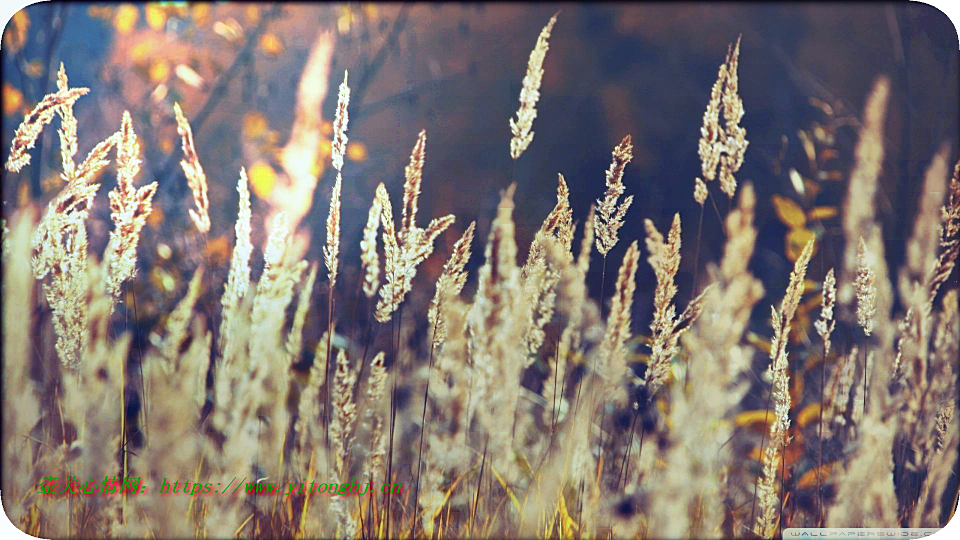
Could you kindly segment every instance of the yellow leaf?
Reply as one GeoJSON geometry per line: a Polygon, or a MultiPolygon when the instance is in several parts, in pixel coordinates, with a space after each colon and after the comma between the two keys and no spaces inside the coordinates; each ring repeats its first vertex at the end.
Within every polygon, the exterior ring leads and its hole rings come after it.
{"type": "Polygon", "coordinates": [[[260,17],[260,10],[256,5],[252,4],[248,4],[245,14],[247,21],[251,23],[255,23],[259,21],[260,17]]]}
{"type": "Polygon", "coordinates": [[[278,55],[283,52],[284,48],[283,43],[277,35],[273,33],[266,33],[261,36],[259,44],[260,49],[267,55],[278,55]]]}
{"type": "Polygon", "coordinates": [[[768,410],[752,410],[739,413],[735,418],[734,422],[737,427],[747,427],[753,429],[759,428],[763,429],[771,423],[772,423],[776,416],[774,413],[768,410]]]}
{"type": "Polygon", "coordinates": [[[2,95],[3,109],[4,115],[12,115],[18,112],[23,103],[23,95],[19,90],[8,83],[3,83],[2,95]]]}
{"type": "Polygon", "coordinates": [[[117,8],[114,14],[113,21],[113,25],[117,32],[124,35],[131,33],[135,27],[139,16],[139,12],[137,8],[130,4],[123,4],[117,8]]]}
{"type": "Polygon", "coordinates": [[[155,30],[160,30],[164,28],[167,19],[167,15],[162,5],[158,3],[151,2],[145,5],[145,18],[148,25],[155,30]]]}
{"type": "Polygon", "coordinates": [[[362,162],[366,160],[368,156],[367,150],[365,146],[362,142],[350,142],[347,147],[347,156],[349,160],[356,162],[362,162]]]}
{"type": "MultiPolygon", "coordinates": [[[[803,250],[807,243],[811,238],[815,238],[814,232],[805,228],[797,228],[788,232],[786,236],[786,253],[787,257],[791,262],[795,262],[803,250]]],[[[817,247],[816,242],[813,247],[813,253],[816,253],[817,247]]]]}
{"type": "Polygon", "coordinates": [[[820,403],[812,403],[797,413],[796,418],[797,425],[801,427],[805,427],[811,423],[819,420],[820,408],[820,403]]]}
{"type": "Polygon", "coordinates": [[[808,219],[813,220],[823,220],[832,218],[838,215],[838,208],[830,206],[824,206],[820,207],[815,207],[808,212],[808,219]]]}
{"type": "Polygon", "coordinates": [[[276,180],[276,173],[269,164],[262,162],[258,162],[252,166],[248,172],[252,187],[255,194],[262,199],[268,199],[272,193],[276,180]]]}
{"type": "Polygon", "coordinates": [[[814,467],[805,473],[797,480],[796,487],[799,489],[808,489],[816,486],[818,482],[818,470],[820,473],[820,483],[826,483],[834,466],[837,463],[829,463],[824,465],[821,467],[814,467]]]}
{"type": "Polygon", "coordinates": [[[747,340],[750,344],[759,349],[766,354],[769,355],[771,351],[771,345],[770,340],[753,332],[747,332],[747,340]]]}
{"type": "Polygon", "coordinates": [[[803,227],[806,223],[806,218],[802,209],[796,203],[789,199],[778,195],[773,195],[772,200],[775,210],[781,222],[791,229],[795,229],[803,227]]]}

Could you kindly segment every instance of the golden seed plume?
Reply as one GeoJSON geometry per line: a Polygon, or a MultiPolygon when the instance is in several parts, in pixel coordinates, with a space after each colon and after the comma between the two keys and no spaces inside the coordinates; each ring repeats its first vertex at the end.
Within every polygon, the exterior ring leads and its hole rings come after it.
{"type": "Polygon", "coordinates": [[[539,91],[543,75],[543,64],[549,45],[548,41],[557,17],[556,13],[541,31],[534,48],[530,55],[526,73],[523,79],[519,100],[520,104],[516,119],[510,118],[509,123],[513,136],[510,143],[510,152],[512,159],[517,160],[531,143],[534,135],[532,126],[537,114],[536,106],[540,96],[539,91]]]}
{"type": "Polygon", "coordinates": [[[804,281],[808,264],[813,252],[814,240],[810,239],[797,259],[779,311],[771,305],[773,334],[771,344],[770,358],[771,358],[770,370],[773,387],[772,396],[774,407],[774,419],[770,426],[769,442],[763,453],[762,464],[762,475],[757,488],[759,512],[756,524],[755,533],[764,538],[772,538],[776,530],[777,513],[780,505],[780,498],[776,492],[779,470],[779,464],[790,424],[789,414],[791,402],[789,380],[787,346],[791,325],[802,295],[804,281]]]}
{"type": "Polygon", "coordinates": [[[348,109],[350,94],[350,90],[347,84],[348,72],[344,71],[344,79],[339,88],[338,100],[333,127],[333,131],[334,137],[331,145],[332,161],[333,167],[341,172],[342,168],[348,139],[346,134],[348,122],[348,109]]]}
{"type": "Polygon", "coordinates": [[[707,199],[709,193],[706,185],[701,178],[697,177],[695,180],[694,198],[697,203],[702,207],[707,199]]]}
{"type": "Polygon", "coordinates": [[[597,250],[604,256],[615,246],[618,240],[618,231],[622,226],[625,215],[633,200],[633,196],[628,196],[618,207],[617,203],[620,196],[624,193],[625,187],[622,181],[625,167],[633,159],[633,148],[631,135],[627,134],[615,148],[612,155],[612,162],[606,173],[606,184],[607,188],[603,200],[597,200],[597,212],[594,217],[597,250]]]}
{"type": "Polygon", "coordinates": [[[139,147],[129,112],[124,111],[117,154],[117,186],[109,195],[111,218],[115,226],[111,234],[104,257],[106,271],[106,291],[115,298],[119,298],[122,284],[136,274],[136,251],[142,229],[152,209],[152,199],[156,191],[158,184],[154,182],[138,189],[134,188],[133,181],[140,169],[139,147]]]}
{"type": "Polygon", "coordinates": [[[382,237],[384,245],[386,283],[381,287],[375,317],[381,323],[389,321],[391,317],[412,287],[412,281],[416,274],[416,268],[432,253],[434,240],[455,221],[455,216],[449,215],[432,220],[424,230],[416,225],[417,204],[420,190],[425,152],[426,131],[421,131],[412,153],[409,165],[405,168],[404,201],[403,213],[400,230],[396,230],[391,204],[385,186],[381,183],[377,189],[377,200],[381,208],[382,237]]]}
{"type": "Polygon", "coordinates": [[[429,326],[433,329],[431,338],[433,346],[438,346],[442,344],[446,335],[446,323],[443,311],[445,301],[449,298],[455,298],[462,290],[466,282],[467,274],[464,269],[471,255],[471,249],[475,228],[475,222],[471,222],[467,229],[455,244],[449,259],[445,264],[441,275],[437,282],[435,294],[432,300],[428,313],[429,326]]]}
{"type": "MultiPolygon", "coordinates": [[[[33,148],[45,125],[50,123],[55,115],[63,111],[71,111],[63,116],[72,117],[72,107],[78,98],[90,92],[88,88],[75,88],[69,89],[65,87],[66,79],[61,63],[61,70],[62,78],[58,78],[58,92],[46,95],[24,118],[15,133],[6,165],[6,169],[11,172],[19,172],[22,168],[30,163],[29,150],[33,148]]],[[[75,126],[67,125],[63,131],[68,135],[67,147],[73,150],[71,154],[67,149],[61,150],[72,156],[75,152],[75,140],[69,139],[69,132],[73,131],[73,138],[75,139],[75,126]]],[[[67,120],[67,124],[71,124],[71,120],[67,120]]]]}
{"type": "Polygon", "coordinates": [[[201,165],[195,148],[192,130],[178,103],[174,103],[174,107],[177,123],[177,130],[182,139],[182,147],[184,158],[181,162],[181,166],[184,172],[193,195],[196,210],[192,209],[187,210],[199,232],[204,233],[209,232],[210,227],[209,208],[207,179],[201,165]]]}
{"type": "MultiPolygon", "coordinates": [[[[719,175],[720,189],[732,199],[736,190],[737,184],[734,174],[739,170],[743,163],[745,151],[749,143],[746,139],[746,129],[738,125],[744,113],[742,101],[738,94],[738,66],[740,46],[740,37],[735,44],[729,47],[725,61],[719,68],[718,77],[711,90],[710,100],[704,113],[698,150],[701,161],[703,178],[708,182],[717,177],[717,169],[719,165],[719,175]],[[722,115],[723,127],[719,124],[722,115]]],[[[695,197],[701,205],[700,199],[695,190],[695,197]]],[[[701,198],[706,199],[705,193],[701,198]]],[[[698,182],[697,189],[701,188],[698,182]]]]}
{"type": "Polygon", "coordinates": [[[635,279],[640,255],[639,245],[636,239],[628,248],[620,267],[606,327],[606,331],[601,345],[602,363],[598,368],[608,392],[623,393],[623,388],[618,385],[627,374],[626,353],[625,345],[631,336],[631,310],[636,287],[635,279]]]}
{"type": "Polygon", "coordinates": [[[835,327],[836,322],[833,317],[833,313],[836,300],[836,282],[834,270],[832,267],[828,272],[823,282],[820,319],[814,323],[818,334],[824,340],[824,356],[828,355],[831,347],[830,337],[835,327]]]}
{"type": "Polygon", "coordinates": [[[338,172],[336,181],[332,192],[328,216],[326,224],[327,228],[327,232],[326,245],[323,249],[325,263],[327,267],[331,290],[335,287],[338,273],[338,258],[340,242],[340,205],[342,182],[341,174],[338,172]]]}
{"type": "Polygon", "coordinates": [[[409,164],[404,169],[405,178],[402,215],[401,230],[406,231],[415,226],[416,215],[418,210],[418,200],[421,190],[422,178],[425,159],[426,131],[422,129],[411,153],[409,164]]]}
{"type": "Polygon", "coordinates": [[[364,274],[363,288],[364,294],[371,299],[376,293],[379,286],[380,263],[377,248],[377,233],[380,223],[381,208],[379,199],[375,197],[368,212],[368,219],[364,229],[360,246],[362,267],[364,274]]]}
{"type": "Polygon", "coordinates": [[[873,320],[876,310],[876,299],[877,291],[875,283],[876,279],[874,271],[869,267],[867,247],[862,236],[860,237],[857,252],[857,274],[855,282],[855,287],[857,302],[857,315],[858,323],[868,337],[873,331],[873,320]]]}

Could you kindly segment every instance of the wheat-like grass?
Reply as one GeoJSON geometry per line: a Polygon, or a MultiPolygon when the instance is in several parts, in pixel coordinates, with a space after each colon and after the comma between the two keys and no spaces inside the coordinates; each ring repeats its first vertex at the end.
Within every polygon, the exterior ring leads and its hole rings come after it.
{"type": "Polygon", "coordinates": [[[789,377],[787,345],[792,322],[801,298],[808,264],[813,252],[814,240],[810,239],[797,259],[779,310],[771,307],[774,334],[771,342],[770,369],[772,384],[772,398],[774,405],[774,419],[770,426],[768,444],[763,454],[762,467],[762,475],[757,488],[760,512],[757,517],[755,532],[763,538],[774,538],[779,520],[777,513],[783,501],[784,493],[777,495],[775,486],[778,474],[778,468],[784,457],[783,453],[790,424],[789,414],[791,403],[789,388],[789,377]]]}
{"type": "MultiPolygon", "coordinates": [[[[737,182],[733,175],[742,165],[748,143],[745,129],[739,125],[744,113],[742,100],[738,94],[738,77],[737,72],[740,48],[740,37],[735,44],[729,47],[725,61],[719,68],[718,77],[711,90],[710,98],[703,119],[699,149],[703,178],[710,182],[719,175],[720,189],[732,199],[736,190],[737,182]],[[723,128],[719,123],[722,114],[723,128]]],[[[694,194],[698,203],[702,205],[707,196],[706,186],[698,177],[694,194]]]]}
{"type": "Polygon", "coordinates": [[[597,210],[594,227],[597,249],[604,257],[618,243],[618,231],[622,227],[624,218],[633,200],[632,195],[626,197],[621,204],[617,204],[619,197],[624,193],[625,187],[622,181],[625,167],[633,159],[633,150],[632,139],[630,135],[626,135],[620,143],[615,147],[611,164],[606,174],[606,191],[603,199],[597,201],[597,210]]]}
{"type": "Polygon", "coordinates": [[[180,162],[193,196],[195,208],[187,210],[199,233],[208,233],[210,228],[209,207],[207,179],[196,151],[192,130],[186,117],[183,113],[179,103],[175,103],[174,108],[177,124],[177,130],[182,139],[182,148],[185,158],[180,162]]]}
{"type": "Polygon", "coordinates": [[[517,112],[516,119],[510,118],[509,125],[513,136],[510,143],[510,155],[513,160],[517,160],[528,147],[532,141],[534,134],[532,126],[537,114],[536,106],[540,96],[539,90],[541,85],[543,74],[543,64],[546,53],[549,48],[549,39],[558,14],[554,14],[543,28],[529,57],[526,73],[523,79],[521,92],[519,97],[520,107],[517,112]]]}
{"type": "Polygon", "coordinates": [[[107,292],[115,297],[120,297],[121,285],[132,278],[136,271],[136,251],[141,232],[152,209],[152,200],[159,185],[156,181],[136,189],[133,185],[133,181],[140,169],[139,146],[129,113],[125,111],[123,116],[119,142],[117,146],[117,187],[109,193],[111,215],[115,228],[111,233],[108,247],[104,256],[105,262],[109,269],[107,273],[107,292]]]}

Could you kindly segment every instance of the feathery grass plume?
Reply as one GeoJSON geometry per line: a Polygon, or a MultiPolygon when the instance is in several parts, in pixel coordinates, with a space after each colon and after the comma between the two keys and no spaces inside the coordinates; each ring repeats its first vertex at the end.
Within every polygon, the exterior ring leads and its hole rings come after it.
{"type": "Polygon", "coordinates": [[[930,279],[931,269],[936,268],[942,201],[948,175],[947,147],[943,145],[927,170],[912,234],[907,243],[906,263],[899,274],[899,288],[901,300],[909,308],[903,322],[903,333],[899,341],[895,369],[902,372],[905,383],[900,421],[914,450],[907,466],[923,468],[931,450],[931,435],[944,390],[953,390],[954,377],[952,366],[944,366],[947,372],[943,374],[930,354],[930,345],[934,322],[930,279]]]}
{"type": "Polygon", "coordinates": [[[302,349],[302,337],[303,328],[310,305],[310,298],[312,294],[319,266],[315,262],[311,267],[303,287],[300,292],[291,328],[288,334],[286,349],[292,363],[298,362],[302,349]]]}
{"type": "Polygon", "coordinates": [[[537,115],[536,105],[540,96],[539,91],[544,71],[543,64],[549,45],[549,39],[558,14],[553,15],[547,24],[542,30],[530,55],[519,98],[520,104],[516,119],[510,118],[509,125],[513,136],[510,143],[510,153],[513,160],[517,160],[531,143],[534,135],[532,128],[533,123],[537,115]]]}
{"type": "Polygon", "coordinates": [[[367,408],[365,413],[368,419],[372,419],[370,450],[364,464],[363,473],[365,478],[380,478],[383,469],[386,452],[386,439],[384,431],[384,421],[383,416],[379,409],[386,392],[388,374],[385,365],[385,354],[381,351],[370,361],[370,375],[367,382],[367,408]]]}
{"type": "MultiPolygon", "coordinates": [[[[17,172],[30,163],[30,158],[29,150],[33,148],[45,125],[50,123],[57,114],[63,111],[71,111],[62,115],[67,124],[63,132],[67,139],[61,138],[62,143],[66,140],[68,144],[61,146],[61,154],[71,156],[76,153],[75,123],[67,119],[72,118],[72,107],[79,98],[89,92],[88,88],[65,88],[66,79],[64,75],[58,78],[58,89],[56,93],[46,95],[23,120],[16,131],[5,167],[9,172],[17,172]]],[[[63,68],[61,63],[61,74],[63,74],[63,68]]]]}
{"type": "Polygon", "coordinates": [[[245,169],[241,168],[237,188],[239,195],[239,207],[237,220],[235,224],[235,244],[232,255],[230,269],[221,302],[222,308],[222,317],[219,337],[222,357],[224,362],[230,362],[234,357],[233,352],[229,352],[224,348],[231,349],[240,341],[237,333],[236,320],[239,316],[240,302],[247,293],[250,286],[250,259],[253,249],[251,238],[251,210],[249,184],[245,169]]]}
{"type": "Polygon", "coordinates": [[[833,313],[836,300],[836,282],[834,270],[835,269],[831,268],[824,279],[822,292],[821,309],[821,314],[819,319],[814,324],[816,331],[823,341],[824,345],[824,356],[823,361],[826,362],[826,356],[830,353],[831,345],[830,337],[835,327],[836,322],[833,318],[833,313]]]}
{"type": "Polygon", "coordinates": [[[385,186],[381,183],[377,189],[377,200],[381,206],[382,238],[384,243],[386,283],[380,288],[380,295],[375,314],[377,321],[384,323],[388,321],[411,289],[417,266],[432,253],[434,240],[455,221],[455,216],[449,215],[432,220],[424,230],[416,225],[417,202],[419,197],[425,153],[426,131],[421,131],[412,153],[409,165],[405,169],[404,204],[400,231],[396,230],[393,218],[392,207],[385,186]]]}
{"type": "Polygon", "coordinates": [[[839,280],[838,299],[841,305],[849,305],[854,296],[853,280],[857,272],[859,244],[855,240],[861,236],[870,241],[878,226],[875,220],[875,202],[884,155],[883,138],[887,104],[890,91],[890,81],[885,77],[880,77],[876,81],[865,106],[863,121],[855,151],[855,163],[850,175],[849,186],[842,213],[842,224],[846,240],[844,251],[844,262],[839,280]]]}
{"type": "Polygon", "coordinates": [[[695,180],[695,186],[693,194],[695,201],[702,207],[703,207],[707,198],[709,193],[706,185],[703,180],[698,177],[695,180]]]}
{"type": "Polygon", "coordinates": [[[856,372],[857,360],[859,353],[858,347],[853,346],[834,369],[824,394],[823,411],[824,422],[822,436],[825,440],[833,437],[837,429],[847,425],[846,417],[851,399],[851,391],[854,385],[856,372]]]}
{"type": "Polygon", "coordinates": [[[939,253],[935,265],[930,271],[928,279],[930,294],[930,303],[934,300],[940,287],[950,276],[956,263],[957,258],[960,253],[960,161],[958,161],[954,169],[953,175],[948,186],[948,201],[941,209],[941,223],[939,227],[939,253]]]}
{"type": "Polygon", "coordinates": [[[492,224],[485,250],[485,262],[478,272],[479,282],[473,305],[468,316],[471,358],[475,372],[472,382],[472,394],[466,418],[473,418],[474,411],[489,437],[489,455],[493,457],[493,466],[508,477],[513,477],[515,464],[511,457],[512,422],[516,409],[522,363],[527,351],[520,347],[526,317],[521,306],[515,305],[521,294],[520,269],[516,263],[517,249],[513,218],[515,183],[502,193],[497,215],[492,224]]]}
{"type": "Polygon", "coordinates": [[[313,444],[319,437],[319,433],[314,433],[314,430],[320,429],[320,411],[321,397],[320,390],[326,379],[326,374],[324,368],[326,364],[325,359],[327,352],[327,341],[329,337],[329,333],[325,331],[321,338],[316,345],[314,359],[310,369],[306,385],[301,391],[297,407],[298,415],[294,427],[295,431],[300,437],[301,447],[306,444],[313,444]]]}
{"type": "Polygon", "coordinates": [[[584,229],[580,252],[577,259],[576,264],[563,267],[557,289],[559,293],[559,311],[570,315],[557,345],[556,364],[544,382],[542,395],[549,407],[544,410],[544,423],[552,425],[560,419],[560,410],[562,406],[562,387],[567,371],[566,365],[572,356],[571,352],[579,348],[583,330],[581,326],[584,320],[584,310],[589,305],[586,284],[586,277],[591,252],[594,242],[594,219],[595,207],[591,205],[590,211],[584,223],[584,229]]]}
{"type": "Polygon", "coordinates": [[[132,182],[140,170],[139,147],[129,112],[124,111],[119,142],[117,146],[117,186],[109,195],[111,218],[115,224],[104,257],[107,273],[107,292],[115,298],[119,298],[122,284],[136,274],[136,251],[142,229],[152,209],[152,199],[156,192],[159,183],[154,182],[136,189],[132,182]]]}
{"type": "Polygon", "coordinates": [[[867,248],[862,236],[860,237],[858,246],[857,263],[857,274],[855,284],[857,303],[857,315],[858,323],[863,329],[866,335],[870,336],[873,330],[873,320],[876,313],[876,275],[870,267],[868,261],[867,248]]]}
{"type": "Polygon", "coordinates": [[[200,233],[206,233],[210,230],[209,203],[207,193],[207,180],[195,148],[192,130],[178,103],[174,103],[174,107],[177,123],[177,130],[182,139],[182,149],[185,157],[180,163],[192,192],[196,209],[189,209],[188,213],[200,233]]]}
{"type": "Polygon", "coordinates": [[[605,383],[608,395],[614,394],[616,401],[625,400],[625,390],[621,384],[628,372],[625,346],[631,335],[631,310],[636,287],[635,279],[640,253],[638,242],[633,241],[626,252],[619,270],[615,293],[612,300],[604,338],[600,348],[602,363],[598,370],[605,383]]]}
{"type": "Polygon", "coordinates": [[[330,428],[331,438],[336,445],[336,473],[338,477],[342,477],[344,473],[344,464],[350,448],[352,437],[353,424],[357,414],[356,405],[353,401],[353,391],[356,381],[357,373],[350,369],[349,361],[344,350],[340,349],[337,356],[337,368],[334,381],[335,391],[332,405],[334,413],[330,428]]]}
{"type": "Polygon", "coordinates": [[[32,477],[43,470],[32,454],[33,443],[27,435],[41,418],[40,388],[31,377],[31,330],[35,322],[34,281],[30,266],[31,240],[37,212],[32,206],[27,206],[12,215],[11,223],[12,231],[4,233],[4,259],[2,268],[3,312],[2,329],[2,373],[4,390],[0,396],[3,428],[2,451],[4,473],[0,487],[11,501],[25,499],[25,505],[5,503],[5,511],[15,524],[29,512],[28,499],[36,490],[37,484],[32,477]]]}
{"type": "Polygon", "coordinates": [[[711,265],[708,270],[713,285],[704,297],[702,314],[683,337],[684,350],[689,351],[687,377],[675,378],[671,386],[671,401],[668,424],[673,427],[668,436],[672,443],[664,455],[664,478],[651,485],[650,527],[666,537],[717,537],[723,535],[724,513],[722,503],[728,496],[728,473],[736,465],[733,460],[735,454],[727,443],[734,434],[734,424],[728,419],[751,387],[745,375],[751,371],[752,349],[741,342],[743,334],[749,323],[753,306],[764,296],[763,285],[747,269],[754,251],[757,233],[754,223],[755,194],[749,182],[740,191],[738,205],[726,217],[727,241],[719,267],[711,265]]]}
{"type": "MultiPolygon", "coordinates": [[[[746,129],[738,125],[744,113],[742,101],[738,94],[738,77],[737,73],[740,45],[740,37],[734,45],[729,46],[725,62],[719,68],[718,77],[711,90],[711,96],[703,116],[703,124],[698,148],[704,180],[711,181],[717,176],[717,167],[719,166],[720,189],[732,199],[737,186],[733,173],[739,171],[744,159],[745,151],[749,143],[746,139],[746,129]],[[721,112],[723,117],[723,128],[720,124],[721,112]]],[[[702,181],[698,181],[695,190],[695,197],[700,205],[707,197],[706,186],[702,181]]]]}
{"type": "MultiPolygon", "coordinates": [[[[557,202],[555,206],[544,220],[540,228],[535,235],[530,247],[522,272],[523,279],[526,280],[527,274],[531,272],[536,264],[543,261],[545,250],[544,244],[547,237],[552,237],[559,241],[561,246],[569,253],[572,247],[574,227],[573,222],[573,215],[569,200],[570,192],[562,174],[558,174],[557,202]]],[[[572,253],[564,263],[564,266],[572,261],[572,253]]]]}
{"type": "Polygon", "coordinates": [[[338,269],[338,259],[340,240],[340,209],[341,205],[340,200],[342,181],[341,175],[339,172],[332,193],[327,221],[326,220],[327,232],[327,236],[326,245],[323,249],[324,259],[328,272],[331,294],[336,284],[338,269]]]}
{"type": "MultiPolygon", "coordinates": [[[[942,503],[945,493],[954,474],[953,469],[956,459],[955,454],[949,451],[938,451],[930,461],[929,468],[922,492],[915,505],[910,525],[914,527],[939,527],[946,524],[941,521],[942,503]]],[[[944,441],[943,449],[956,448],[960,443],[960,425],[955,414],[948,418],[944,418],[945,422],[942,437],[944,441]]]]}
{"type": "Polygon", "coordinates": [[[614,148],[612,162],[606,174],[606,183],[607,189],[603,200],[597,200],[597,212],[594,217],[595,238],[598,251],[604,256],[615,246],[618,240],[618,231],[622,226],[625,215],[633,200],[633,196],[628,196],[618,207],[617,202],[624,191],[625,187],[622,181],[624,171],[626,166],[633,158],[633,150],[632,139],[630,135],[626,135],[621,142],[614,148]]]}
{"type": "Polygon", "coordinates": [[[779,467],[790,424],[789,412],[791,401],[789,385],[789,376],[787,347],[791,325],[802,295],[804,281],[808,264],[813,252],[814,239],[810,239],[797,259],[779,311],[771,306],[774,335],[771,342],[770,367],[774,408],[774,421],[770,424],[769,442],[763,453],[762,468],[762,475],[757,488],[760,511],[758,515],[755,530],[758,535],[764,538],[773,538],[776,532],[778,518],[777,514],[781,499],[776,492],[776,484],[779,467]]]}
{"type": "Polygon", "coordinates": [[[348,73],[345,69],[344,75],[344,79],[339,88],[337,108],[333,125],[334,138],[331,144],[332,162],[334,167],[339,173],[342,169],[348,139],[346,134],[348,122],[348,109],[350,94],[350,90],[347,84],[348,73]]]}
{"type": "Polygon", "coordinates": [[[467,229],[454,245],[450,257],[444,266],[443,271],[437,281],[435,294],[431,302],[428,313],[429,328],[432,328],[431,347],[440,347],[444,341],[446,336],[446,324],[444,312],[444,305],[447,299],[458,297],[466,282],[467,274],[464,269],[471,255],[471,250],[475,229],[475,222],[471,222],[467,229]]]}
{"type": "Polygon", "coordinates": [[[415,227],[416,216],[418,209],[418,201],[421,190],[423,171],[425,159],[426,132],[422,129],[411,153],[409,164],[405,166],[404,173],[405,177],[402,214],[401,231],[408,231],[415,227]]]}
{"type": "MultiPolygon", "coordinates": [[[[60,140],[60,147],[63,172],[62,177],[68,181],[74,177],[76,170],[74,158],[78,150],[77,130],[78,126],[77,120],[73,112],[73,103],[63,103],[58,110],[61,117],[61,127],[58,133],[60,140]]],[[[68,80],[62,61],[59,68],[57,81],[58,93],[64,93],[69,92],[68,80]]]]}
{"type": "Polygon", "coordinates": [[[645,240],[650,255],[648,261],[654,269],[657,281],[654,300],[654,314],[650,327],[652,332],[651,357],[648,364],[644,382],[651,397],[665,383],[669,375],[671,359],[678,349],[678,341],[680,337],[698,317],[702,308],[702,303],[706,289],[690,302],[678,318],[673,300],[677,292],[675,278],[679,268],[681,257],[681,222],[679,214],[675,214],[666,242],[661,234],[650,219],[644,220],[647,236],[645,240]]]}
{"type": "Polygon", "coordinates": [[[372,298],[376,293],[379,287],[379,280],[380,264],[377,249],[377,233],[380,223],[381,208],[379,199],[375,197],[368,213],[368,219],[363,232],[363,238],[360,245],[361,249],[361,255],[362,269],[364,273],[363,292],[368,298],[372,298]]]}

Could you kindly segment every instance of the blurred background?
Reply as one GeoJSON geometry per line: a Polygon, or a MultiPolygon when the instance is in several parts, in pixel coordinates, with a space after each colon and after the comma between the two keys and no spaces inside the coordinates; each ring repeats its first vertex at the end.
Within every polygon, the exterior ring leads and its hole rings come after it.
{"type": "MultiPolygon", "coordinates": [[[[810,279],[819,280],[842,251],[836,207],[842,203],[861,109],[877,75],[892,79],[879,216],[884,220],[890,263],[900,265],[925,167],[941,144],[949,144],[955,161],[958,136],[958,33],[943,13],[923,4],[551,4],[208,4],[177,2],[102,5],[47,2],[26,7],[4,28],[2,52],[2,135],[4,156],[19,120],[55,85],[57,67],[63,61],[72,85],[92,89],[77,105],[81,156],[119,128],[122,111],[131,111],[145,161],[137,183],[160,182],[154,210],[140,246],[142,318],[164,313],[201,260],[224,278],[233,241],[239,168],[246,167],[254,190],[254,245],[263,246],[266,215],[286,196],[279,150],[289,143],[303,68],[319,35],[328,31],[333,53],[324,79],[309,82],[323,97],[319,110],[321,140],[310,172],[318,183],[299,229],[312,238],[305,257],[320,261],[331,184],[329,144],[337,87],[348,69],[351,89],[348,159],[343,170],[343,290],[353,291],[359,269],[359,239],[377,183],[384,181],[397,207],[402,192],[403,168],[420,129],[428,131],[420,221],[453,212],[458,222],[438,240],[437,251],[420,269],[414,289],[432,293],[434,281],[454,241],[473,219],[479,224],[470,273],[482,262],[482,246],[501,191],[513,180],[518,184],[516,221],[521,254],[554,203],[558,171],[570,185],[575,219],[582,224],[593,201],[602,196],[612,148],[628,133],[633,136],[635,158],[625,171],[626,193],[636,197],[610,264],[614,269],[630,240],[643,237],[642,220],[649,217],[665,232],[675,211],[684,219],[684,260],[679,279],[679,306],[690,298],[699,207],[692,198],[694,178],[700,174],[697,144],[703,112],[729,44],[742,35],[739,73],[749,147],[737,180],[754,184],[758,191],[759,244],[752,266],[776,302],[782,293],[796,249],[810,234],[823,237],[810,279]],[[532,145],[514,166],[509,156],[509,118],[515,114],[528,56],[544,23],[558,10],[559,16],[550,41],[532,145]],[[193,205],[179,162],[182,155],[173,112],[176,100],[193,125],[198,153],[208,177],[212,230],[205,240],[195,234],[185,211],[193,205]],[[798,208],[809,216],[802,224],[782,217],[798,208]]],[[[48,128],[37,144],[31,165],[19,174],[3,174],[3,215],[24,204],[44,204],[60,189],[57,132],[48,128]]],[[[718,259],[723,238],[718,219],[729,203],[722,194],[704,208],[701,261],[718,259]]],[[[106,195],[115,182],[107,172],[89,224],[92,250],[103,252],[110,226],[106,195]]],[[[645,263],[638,276],[637,321],[648,321],[655,279],[645,263]]],[[[598,276],[589,278],[594,298],[600,296],[598,276]]],[[[353,310],[349,293],[341,307],[353,310]]]]}

